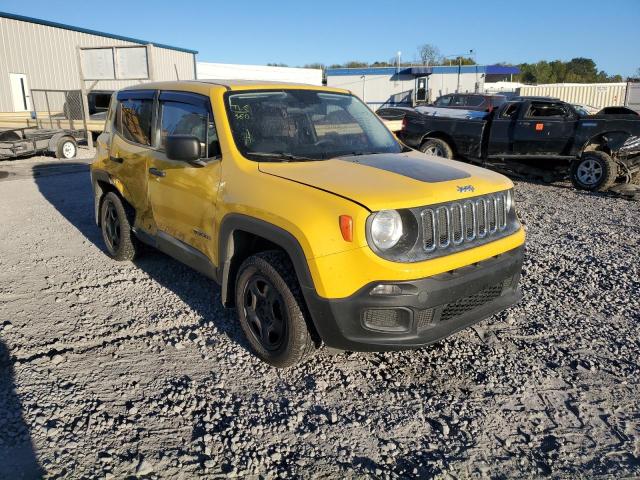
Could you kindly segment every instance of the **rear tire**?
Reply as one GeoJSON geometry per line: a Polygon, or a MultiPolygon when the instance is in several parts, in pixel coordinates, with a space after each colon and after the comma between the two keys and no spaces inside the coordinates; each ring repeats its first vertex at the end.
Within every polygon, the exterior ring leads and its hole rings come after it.
{"type": "Polygon", "coordinates": [[[75,158],[77,153],[77,143],[74,138],[70,137],[63,137],[57,142],[56,153],[56,158],[68,159],[75,158]]]}
{"type": "Polygon", "coordinates": [[[420,150],[424,153],[444,158],[451,159],[453,158],[453,153],[452,149],[446,141],[436,138],[428,138],[421,144],[420,150]]]}
{"type": "Polygon", "coordinates": [[[101,227],[103,239],[108,253],[112,258],[118,261],[129,261],[134,259],[139,252],[140,248],[140,244],[133,232],[120,197],[113,192],[108,192],[104,197],[101,206],[100,213],[101,227]]]}
{"type": "Polygon", "coordinates": [[[265,362],[275,367],[282,368],[289,367],[299,363],[312,354],[316,348],[310,331],[305,304],[296,275],[290,260],[282,251],[267,251],[251,256],[242,263],[237,276],[235,300],[239,322],[246,337],[256,355],[265,362]]]}
{"type": "Polygon", "coordinates": [[[589,151],[583,153],[581,157],[572,162],[570,170],[570,174],[573,185],[577,188],[582,190],[604,192],[614,185],[618,175],[618,167],[614,160],[607,154],[601,151],[589,151]]]}

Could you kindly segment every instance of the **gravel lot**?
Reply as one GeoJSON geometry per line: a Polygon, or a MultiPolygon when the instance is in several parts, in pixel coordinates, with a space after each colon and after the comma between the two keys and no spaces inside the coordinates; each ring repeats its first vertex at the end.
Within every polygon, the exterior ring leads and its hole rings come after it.
{"type": "Polygon", "coordinates": [[[93,223],[89,177],[83,161],[57,167],[52,159],[0,163],[0,207],[0,478],[34,477],[43,470],[49,478],[122,478],[128,476],[182,478],[222,476],[376,478],[420,477],[627,477],[640,475],[640,203],[577,192],[565,184],[547,185],[517,182],[517,202],[528,231],[528,248],[523,277],[523,303],[431,347],[399,353],[318,355],[302,366],[284,371],[269,368],[250,354],[232,312],[222,310],[216,285],[158,252],[150,252],[134,264],[113,262],[104,254],[99,233],[93,223]]]}

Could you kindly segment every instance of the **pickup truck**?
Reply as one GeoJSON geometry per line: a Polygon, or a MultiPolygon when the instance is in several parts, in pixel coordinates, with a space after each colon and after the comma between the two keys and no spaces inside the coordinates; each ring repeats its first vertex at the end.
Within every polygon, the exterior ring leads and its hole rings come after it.
{"type": "Polygon", "coordinates": [[[418,112],[407,114],[398,137],[408,146],[430,154],[447,158],[459,157],[469,161],[504,170],[537,174],[548,180],[554,178],[554,173],[564,176],[568,173],[574,185],[578,188],[591,191],[606,191],[620,180],[630,183],[640,183],[640,116],[603,114],[583,116],[571,105],[555,99],[521,98],[506,103],[483,118],[452,118],[423,115],[418,112]]]}

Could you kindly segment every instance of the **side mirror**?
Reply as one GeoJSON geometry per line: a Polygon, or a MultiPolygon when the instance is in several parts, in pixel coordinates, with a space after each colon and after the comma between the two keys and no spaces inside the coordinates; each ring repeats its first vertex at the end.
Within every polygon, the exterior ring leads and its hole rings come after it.
{"type": "Polygon", "coordinates": [[[197,162],[201,156],[201,146],[200,141],[196,136],[190,135],[171,135],[166,138],[165,147],[166,156],[170,159],[187,162],[197,162]]]}

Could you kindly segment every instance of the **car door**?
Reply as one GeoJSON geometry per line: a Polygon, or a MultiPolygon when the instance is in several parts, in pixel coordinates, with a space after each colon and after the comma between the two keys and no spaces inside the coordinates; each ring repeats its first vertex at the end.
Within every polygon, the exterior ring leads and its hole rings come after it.
{"type": "Polygon", "coordinates": [[[569,149],[572,136],[575,130],[577,118],[573,118],[563,102],[531,101],[527,109],[521,114],[514,127],[513,146],[514,153],[521,155],[565,155],[569,149]]]}
{"type": "Polygon", "coordinates": [[[512,143],[512,139],[515,126],[521,106],[521,102],[510,102],[495,113],[490,125],[490,130],[488,146],[488,155],[492,156],[509,155],[513,154],[512,143]]]}
{"type": "Polygon", "coordinates": [[[218,188],[220,182],[221,164],[218,139],[209,97],[192,93],[164,91],[159,94],[157,112],[157,146],[150,158],[148,174],[148,194],[157,235],[173,242],[177,240],[206,254],[210,259],[214,260],[213,239],[217,237],[213,220],[218,188]],[[171,135],[194,135],[200,140],[202,153],[202,165],[194,165],[186,162],[169,159],[165,152],[166,138],[171,135]]]}
{"type": "Polygon", "coordinates": [[[114,117],[108,156],[108,170],[117,181],[121,183],[125,197],[139,213],[136,217],[136,223],[142,222],[148,209],[147,192],[147,165],[152,146],[152,132],[155,90],[124,90],[119,92],[116,99],[114,117]]]}

